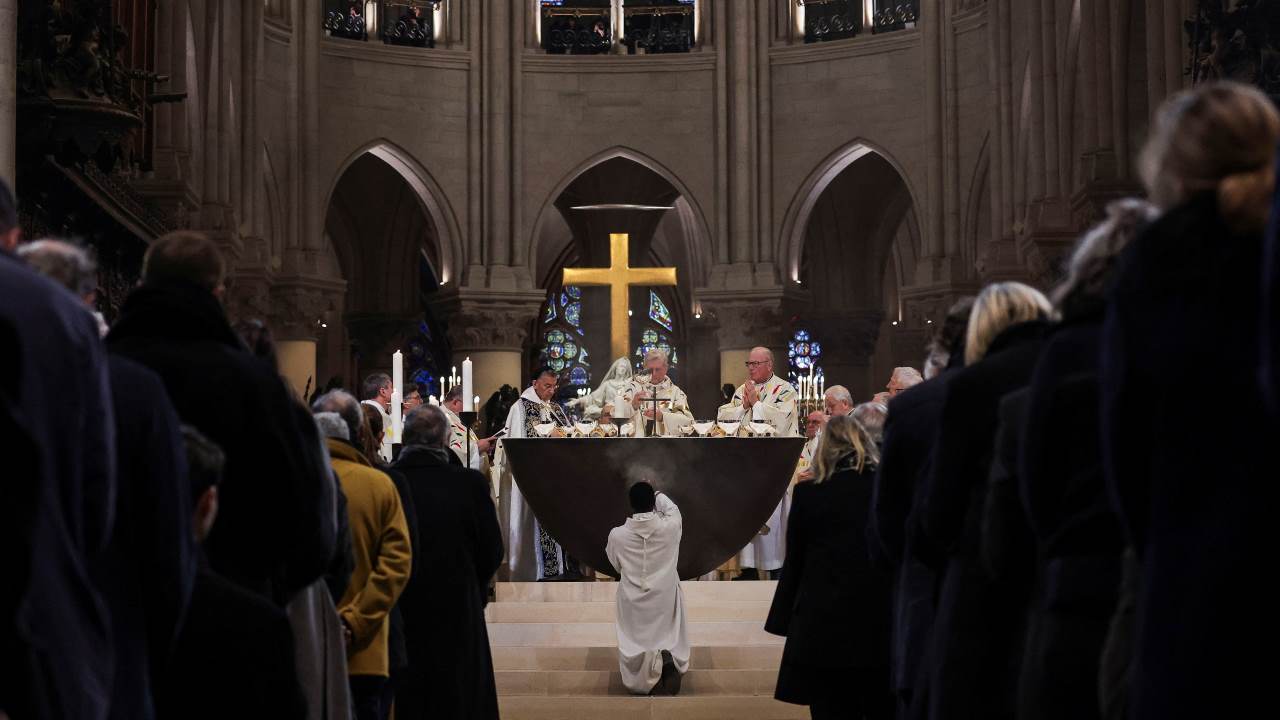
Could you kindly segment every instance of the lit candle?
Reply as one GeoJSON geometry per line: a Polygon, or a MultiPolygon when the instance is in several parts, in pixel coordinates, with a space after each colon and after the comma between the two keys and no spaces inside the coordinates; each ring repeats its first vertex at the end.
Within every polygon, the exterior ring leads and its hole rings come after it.
{"type": "Polygon", "coordinates": [[[403,424],[403,410],[402,406],[404,385],[403,370],[403,355],[399,349],[393,355],[393,391],[391,401],[391,416],[392,424],[390,439],[392,443],[399,443],[403,424]]]}
{"type": "Polygon", "coordinates": [[[480,404],[480,397],[477,395],[473,397],[473,408],[478,408],[480,404]]]}
{"type": "Polygon", "coordinates": [[[463,412],[472,412],[476,409],[473,400],[473,364],[468,356],[462,363],[463,371],[462,378],[463,412]]]}

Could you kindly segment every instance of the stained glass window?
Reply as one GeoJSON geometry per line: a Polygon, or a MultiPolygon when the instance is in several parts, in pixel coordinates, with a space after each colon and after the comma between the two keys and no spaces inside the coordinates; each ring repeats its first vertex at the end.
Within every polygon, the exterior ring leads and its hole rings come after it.
{"type": "Polygon", "coordinates": [[[567,386],[588,386],[590,382],[590,366],[582,339],[585,333],[581,326],[582,294],[579,287],[567,286],[549,293],[542,316],[542,345],[539,355],[539,361],[559,373],[567,372],[567,386]]]}
{"type": "Polygon", "coordinates": [[[788,345],[788,351],[791,379],[794,380],[801,376],[807,376],[811,373],[817,377],[823,374],[820,365],[822,350],[821,343],[813,339],[810,333],[806,330],[801,329],[796,331],[788,345]]]}
{"type": "Polygon", "coordinates": [[[670,311],[662,301],[656,292],[650,290],[649,314],[649,318],[667,330],[672,331],[672,320],[670,311]]]}
{"type": "Polygon", "coordinates": [[[668,333],[672,332],[674,323],[671,312],[655,291],[650,290],[648,315],[649,325],[641,332],[641,342],[634,352],[636,369],[642,369],[644,355],[652,349],[660,349],[666,352],[671,366],[676,366],[679,360],[676,347],[668,333]]]}

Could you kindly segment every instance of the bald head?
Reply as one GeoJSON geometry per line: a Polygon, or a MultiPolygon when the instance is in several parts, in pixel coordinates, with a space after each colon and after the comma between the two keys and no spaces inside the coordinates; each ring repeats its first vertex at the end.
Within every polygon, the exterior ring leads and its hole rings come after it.
{"type": "Polygon", "coordinates": [[[836,385],[826,389],[824,396],[824,408],[826,413],[829,417],[846,416],[854,409],[854,403],[851,394],[845,386],[836,385]]]}
{"type": "Polygon", "coordinates": [[[747,367],[750,379],[757,384],[767,382],[774,375],[774,357],[772,351],[764,347],[755,347],[750,351],[747,362],[747,367]]]}

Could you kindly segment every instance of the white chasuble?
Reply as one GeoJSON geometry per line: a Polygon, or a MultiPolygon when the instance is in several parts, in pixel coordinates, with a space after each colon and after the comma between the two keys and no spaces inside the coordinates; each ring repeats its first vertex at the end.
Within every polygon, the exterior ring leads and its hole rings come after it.
{"type": "MultiPolygon", "coordinates": [[[[775,375],[758,387],[758,405],[765,421],[773,425],[778,437],[791,437],[798,436],[797,395],[793,385],[775,375]]],[[[744,385],[740,385],[736,390],[732,400],[719,408],[717,419],[726,422],[750,422],[755,411],[755,406],[750,410],[743,407],[744,385]]]]}
{"type": "MultiPolygon", "coordinates": [[[[623,402],[631,403],[638,393],[643,392],[650,398],[657,398],[661,417],[656,423],[656,435],[670,437],[679,435],[682,427],[692,424],[694,419],[689,407],[686,394],[667,377],[662,382],[655,384],[650,383],[650,376],[638,376],[627,385],[623,392],[623,402]]],[[[633,412],[632,422],[636,430],[636,437],[647,437],[650,422],[643,414],[653,409],[654,402],[643,401],[633,412]]]]}
{"type": "Polygon", "coordinates": [[[441,407],[449,421],[451,430],[448,445],[449,449],[457,456],[464,466],[474,470],[481,470],[481,463],[478,440],[474,433],[462,422],[461,418],[445,407],[441,407]],[[468,435],[470,443],[470,451],[468,454],[468,435]]]}
{"type": "MultiPolygon", "coordinates": [[[[561,548],[541,527],[514,480],[510,464],[500,441],[494,458],[500,474],[499,507],[501,525],[506,546],[506,580],[516,582],[530,582],[565,573],[567,559],[561,548]]],[[[506,438],[522,438],[537,437],[533,426],[552,422],[567,426],[568,422],[559,408],[538,398],[530,386],[510,408],[506,426],[506,438]]]]}
{"type": "Polygon", "coordinates": [[[620,669],[624,684],[633,694],[648,694],[662,677],[662,651],[669,651],[680,673],[688,671],[690,652],[682,593],[677,569],[683,522],[678,507],[664,494],[658,493],[654,512],[635,514],[610,532],[606,548],[608,560],[621,575],[616,595],[617,631],[620,669]]]}
{"type": "MultiPolygon", "coordinates": [[[[760,571],[769,571],[781,569],[785,556],[785,521],[790,503],[789,491],[779,503],[766,523],[767,533],[757,534],[739,555],[738,561],[741,568],[754,568],[760,571]]],[[[775,375],[758,387],[758,405],[765,420],[773,425],[779,437],[798,436],[798,411],[796,403],[796,391],[790,383],[775,375]]],[[[730,403],[720,407],[718,418],[723,421],[750,421],[754,408],[748,410],[743,407],[744,387],[739,385],[730,403]]]]}

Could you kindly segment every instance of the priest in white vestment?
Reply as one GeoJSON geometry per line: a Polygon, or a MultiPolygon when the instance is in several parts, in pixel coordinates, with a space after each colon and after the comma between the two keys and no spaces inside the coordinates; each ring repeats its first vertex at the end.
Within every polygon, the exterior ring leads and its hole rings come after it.
{"type": "MultiPolygon", "coordinates": [[[[765,422],[772,425],[779,437],[798,437],[798,420],[797,393],[790,383],[775,375],[773,353],[765,347],[756,347],[751,351],[745,364],[748,372],[748,380],[737,388],[731,401],[719,408],[718,420],[729,422],[765,422]]],[[[785,559],[784,502],[780,501],[762,531],[740,553],[738,560],[741,573],[737,579],[747,580],[760,578],[760,571],[773,572],[780,570],[785,559]]]]}
{"type": "Polygon", "coordinates": [[[680,435],[681,428],[692,424],[694,420],[684,391],[674,384],[669,376],[669,362],[667,352],[655,347],[644,355],[645,374],[636,377],[623,389],[623,402],[630,405],[635,437],[646,437],[650,435],[671,437],[680,435]],[[652,402],[653,397],[657,399],[657,403],[652,402]]]}
{"type": "Polygon", "coordinates": [[[463,404],[462,387],[454,387],[445,395],[442,407],[450,424],[450,436],[448,440],[448,447],[460,460],[464,466],[482,472],[482,458],[487,454],[492,438],[478,439],[474,432],[464,424],[459,415],[462,411],[463,404]]]}
{"type": "Polygon", "coordinates": [[[617,629],[620,669],[624,685],[634,694],[664,693],[674,695],[679,692],[681,676],[688,670],[690,651],[682,593],[677,569],[683,521],[678,507],[665,494],[655,493],[650,483],[638,482],[629,489],[629,496],[633,515],[609,533],[606,549],[607,557],[620,576],[616,597],[617,629]]]}
{"type": "Polygon", "coordinates": [[[368,376],[362,383],[361,392],[363,398],[362,404],[376,408],[383,417],[384,436],[381,440],[380,453],[386,462],[390,462],[392,458],[392,444],[394,433],[394,429],[390,412],[394,387],[391,377],[385,373],[375,373],[368,376]]]}
{"type": "MultiPolygon", "coordinates": [[[[558,544],[540,526],[513,477],[500,440],[494,461],[500,472],[500,518],[506,544],[506,581],[527,582],[576,574],[577,570],[558,544]]],[[[524,438],[537,437],[535,426],[541,424],[554,424],[568,428],[569,421],[559,406],[551,402],[559,380],[554,370],[545,367],[510,409],[505,429],[505,438],[524,438]]]]}

